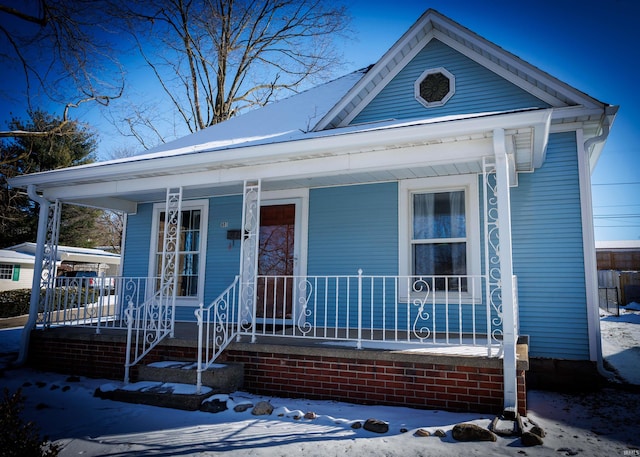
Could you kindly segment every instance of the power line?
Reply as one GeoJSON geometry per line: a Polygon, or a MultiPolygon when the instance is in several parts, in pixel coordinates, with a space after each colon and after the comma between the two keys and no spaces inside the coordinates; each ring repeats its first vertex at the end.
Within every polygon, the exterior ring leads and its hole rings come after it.
{"type": "Polygon", "coordinates": [[[640,185],[640,181],[635,181],[637,182],[632,182],[612,183],[593,183],[590,185],[595,186],[606,186],[625,185],[640,185]]]}
{"type": "Polygon", "coordinates": [[[610,205],[595,205],[592,207],[597,208],[614,208],[621,207],[640,207],[640,203],[636,204],[630,204],[610,205]]]}

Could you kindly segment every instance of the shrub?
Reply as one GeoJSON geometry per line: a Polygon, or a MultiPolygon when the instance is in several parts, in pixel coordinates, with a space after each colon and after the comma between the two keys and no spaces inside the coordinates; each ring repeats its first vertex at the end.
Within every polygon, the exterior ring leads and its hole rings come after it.
{"type": "Polygon", "coordinates": [[[0,292],[0,318],[17,316],[27,314],[29,313],[30,297],[31,289],[19,289],[0,292]]]}
{"type": "Polygon", "coordinates": [[[4,398],[0,405],[0,456],[5,457],[53,457],[57,456],[60,450],[55,444],[49,443],[46,437],[40,438],[38,427],[32,422],[25,422],[21,417],[21,413],[24,408],[24,399],[19,388],[16,393],[11,395],[6,387],[4,390],[4,398]]]}

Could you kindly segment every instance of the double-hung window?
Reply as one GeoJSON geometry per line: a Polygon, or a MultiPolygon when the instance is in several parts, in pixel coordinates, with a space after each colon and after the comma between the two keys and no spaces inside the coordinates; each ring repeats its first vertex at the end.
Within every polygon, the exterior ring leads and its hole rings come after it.
{"type": "MultiPolygon", "coordinates": [[[[177,254],[177,258],[171,269],[177,271],[177,285],[176,296],[182,299],[198,299],[202,294],[203,289],[204,257],[204,250],[206,246],[207,201],[186,201],[182,203],[177,254]]],[[[165,204],[157,204],[154,213],[154,245],[153,264],[155,276],[161,276],[163,258],[165,227],[165,204]]],[[[173,245],[167,248],[173,249],[173,245]]]]}
{"type": "Polygon", "coordinates": [[[461,277],[467,274],[466,252],[467,248],[465,202],[465,190],[454,190],[443,192],[417,192],[411,194],[412,202],[412,211],[411,261],[412,275],[419,277],[430,277],[429,282],[434,283],[435,290],[457,290],[459,286],[462,291],[466,291],[466,279],[461,277]]]}
{"type": "Polygon", "coordinates": [[[463,293],[467,299],[476,294],[473,276],[479,274],[479,229],[478,214],[479,206],[477,177],[473,175],[451,177],[418,179],[403,181],[400,186],[400,275],[413,278],[421,284],[414,292],[431,291],[438,295],[454,292],[463,293]]]}

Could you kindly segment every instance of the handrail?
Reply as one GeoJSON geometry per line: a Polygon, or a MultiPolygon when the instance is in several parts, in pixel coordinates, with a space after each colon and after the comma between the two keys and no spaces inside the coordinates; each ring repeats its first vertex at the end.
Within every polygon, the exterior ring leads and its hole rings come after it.
{"type": "Polygon", "coordinates": [[[197,386],[197,393],[200,393],[202,384],[202,373],[209,368],[216,359],[224,350],[237,334],[237,325],[239,298],[239,276],[236,276],[233,282],[209,305],[205,308],[201,302],[199,308],[194,311],[198,325],[197,386]]]}
{"type": "Polygon", "coordinates": [[[134,366],[165,338],[173,334],[174,321],[173,316],[174,312],[172,296],[166,292],[173,285],[169,284],[156,291],[154,295],[138,306],[134,305],[133,301],[129,301],[128,306],[125,311],[125,317],[127,324],[127,336],[125,360],[125,371],[124,382],[128,383],[130,379],[130,367],[134,366]]]}

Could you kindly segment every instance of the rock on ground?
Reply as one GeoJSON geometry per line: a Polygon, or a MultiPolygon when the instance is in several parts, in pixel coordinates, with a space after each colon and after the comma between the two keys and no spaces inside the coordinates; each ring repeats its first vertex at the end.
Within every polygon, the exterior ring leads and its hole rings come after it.
{"type": "Polygon", "coordinates": [[[491,441],[495,442],[497,440],[497,436],[489,430],[472,423],[462,423],[454,426],[452,433],[453,438],[458,441],[491,441]]]}
{"type": "Polygon", "coordinates": [[[389,425],[385,422],[377,419],[369,418],[371,419],[367,419],[363,427],[366,430],[376,433],[387,433],[389,429],[389,425]]]}

